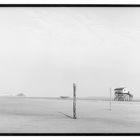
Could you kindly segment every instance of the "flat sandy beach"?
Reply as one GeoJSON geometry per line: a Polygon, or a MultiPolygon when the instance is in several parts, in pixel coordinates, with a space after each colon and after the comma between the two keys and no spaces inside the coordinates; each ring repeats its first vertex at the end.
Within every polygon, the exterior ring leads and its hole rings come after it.
{"type": "Polygon", "coordinates": [[[136,133],[140,133],[140,102],[112,102],[112,111],[109,110],[109,102],[107,101],[79,100],[77,102],[77,120],[72,119],[72,100],[56,99],[30,98],[8,97],[0,97],[0,133],[136,133]]]}

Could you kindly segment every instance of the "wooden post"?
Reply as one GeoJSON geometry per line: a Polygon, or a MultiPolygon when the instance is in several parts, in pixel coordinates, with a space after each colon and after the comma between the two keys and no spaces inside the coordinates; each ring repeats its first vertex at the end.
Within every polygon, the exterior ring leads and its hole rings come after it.
{"type": "Polygon", "coordinates": [[[73,83],[73,119],[74,119],[78,118],[76,116],[76,85],[77,84],[73,83]]]}
{"type": "Polygon", "coordinates": [[[112,101],[111,97],[112,99],[111,94],[111,87],[110,90],[110,112],[112,108],[111,107],[111,102],[112,101]]]}

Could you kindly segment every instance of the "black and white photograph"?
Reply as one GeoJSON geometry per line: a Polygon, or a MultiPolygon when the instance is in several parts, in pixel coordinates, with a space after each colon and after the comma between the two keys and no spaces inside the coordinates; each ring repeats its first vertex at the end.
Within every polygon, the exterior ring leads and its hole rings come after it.
{"type": "Polygon", "coordinates": [[[74,134],[124,134],[131,134],[135,133],[140,134],[140,6],[94,6],[80,6],[53,5],[49,6],[4,6],[0,6],[0,134],[74,134]]]}

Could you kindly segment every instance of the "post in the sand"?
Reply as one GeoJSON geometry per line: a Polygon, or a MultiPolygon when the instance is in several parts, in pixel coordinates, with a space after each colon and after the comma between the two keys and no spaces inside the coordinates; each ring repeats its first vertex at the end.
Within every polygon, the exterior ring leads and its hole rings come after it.
{"type": "Polygon", "coordinates": [[[76,85],[77,84],[73,83],[73,119],[77,119],[76,114],[76,85]]]}

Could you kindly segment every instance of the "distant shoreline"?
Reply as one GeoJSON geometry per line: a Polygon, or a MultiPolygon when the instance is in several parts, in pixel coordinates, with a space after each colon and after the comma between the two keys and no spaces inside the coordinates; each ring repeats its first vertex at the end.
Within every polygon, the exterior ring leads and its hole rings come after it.
{"type": "MultiPolygon", "coordinates": [[[[31,97],[25,96],[25,97],[11,96],[0,96],[0,98],[20,98],[24,99],[22,98],[29,99],[45,99],[60,100],[71,100],[74,98],[70,97],[65,98],[57,97],[31,97]]],[[[105,97],[77,97],[77,100],[81,100],[96,101],[109,101],[111,100],[109,98],[105,97]]],[[[140,102],[140,99],[134,99],[131,101],[117,101],[120,102],[140,102]]],[[[111,101],[115,101],[113,99],[111,101]]]]}

